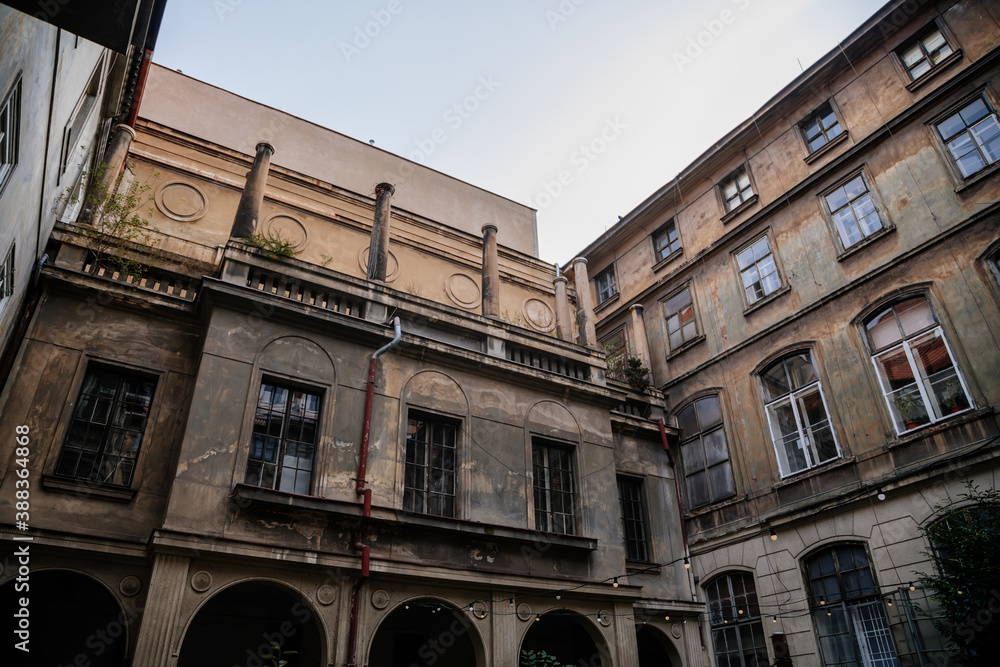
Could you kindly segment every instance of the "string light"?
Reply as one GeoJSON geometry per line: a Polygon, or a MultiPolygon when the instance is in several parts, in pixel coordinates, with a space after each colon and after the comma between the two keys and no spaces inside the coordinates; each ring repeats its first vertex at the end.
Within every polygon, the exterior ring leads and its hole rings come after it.
{"type": "Polygon", "coordinates": [[[541,620],[540,617],[541,616],[536,616],[535,621],[535,622],[539,622],[541,620]]]}
{"type": "Polygon", "coordinates": [[[819,602],[820,605],[825,605],[825,601],[826,602],[824,599],[820,599],[819,602]]]}
{"type": "Polygon", "coordinates": [[[776,533],[773,527],[771,527],[770,530],[770,540],[773,541],[777,541],[778,538],[776,533]]]}
{"type": "Polygon", "coordinates": [[[664,617],[665,622],[666,621],[670,621],[670,616],[668,615],[664,617]]]}
{"type": "Polygon", "coordinates": [[[957,594],[960,595],[964,594],[963,593],[963,591],[961,590],[957,590],[957,594]]]}
{"type": "Polygon", "coordinates": [[[887,601],[887,606],[892,607],[893,605],[893,603],[891,599],[887,601]]]}
{"type": "Polygon", "coordinates": [[[684,565],[685,569],[690,569],[690,564],[689,559],[686,555],[683,560],[684,565]]]}
{"type": "Polygon", "coordinates": [[[612,585],[614,588],[618,588],[619,587],[618,578],[616,577],[614,577],[612,585]]]}
{"type": "Polygon", "coordinates": [[[556,594],[555,599],[557,600],[561,600],[561,596],[560,594],[556,594]]]}
{"type": "Polygon", "coordinates": [[[738,609],[738,614],[742,615],[744,612],[741,608],[739,611],[738,609]]]}
{"type": "Polygon", "coordinates": [[[777,619],[778,620],[776,616],[773,616],[772,619],[772,623],[777,623],[777,619]]]}
{"type": "Polygon", "coordinates": [[[886,495],[881,487],[880,486],[877,490],[877,496],[876,496],[879,501],[883,501],[886,499],[886,495]]]}
{"type": "Polygon", "coordinates": [[[912,581],[909,584],[909,590],[912,591],[910,592],[915,591],[915,586],[912,581]]]}

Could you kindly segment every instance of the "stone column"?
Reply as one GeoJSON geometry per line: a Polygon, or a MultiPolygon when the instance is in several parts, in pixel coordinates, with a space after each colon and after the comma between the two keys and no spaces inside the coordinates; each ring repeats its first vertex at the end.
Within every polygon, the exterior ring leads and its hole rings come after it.
{"type": "Polygon", "coordinates": [[[187,583],[189,558],[175,555],[157,554],[155,558],[144,610],[141,621],[132,667],[166,667],[177,664],[175,652],[179,652],[185,623],[180,617],[180,610],[187,583]]]}
{"type": "Polygon", "coordinates": [[[648,377],[651,384],[654,384],[653,379],[651,357],[649,350],[646,330],[643,315],[644,307],[640,304],[632,304],[629,309],[631,312],[634,352],[636,357],[642,361],[642,365],[650,369],[648,377]]]}
{"type": "Polygon", "coordinates": [[[597,348],[597,341],[594,312],[587,269],[587,259],[582,257],[577,257],[572,260],[577,301],[577,319],[579,334],[579,343],[589,348],[597,348]]]}
{"type": "Polygon", "coordinates": [[[115,127],[115,131],[102,160],[103,170],[100,174],[100,179],[96,187],[102,197],[111,194],[116,190],[117,181],[125,163],[131,143],[136,135],[132,128],[124,124],[120,124],[115,127]]]}
{"type": "Polygon", "coordinates": [[[572,340],[572,325],[569,312],[569,304],[567,292],[567,285],[568,279],[564,276],[560,275],[555,277],[553,281],[555,292],[555,304],[556,332],[558,337],[564,340],[572,340]]]}
{"type": "Polygon", "coordinates": [[[274,152],[274,148],[268,142],[259,142],[256,147],[256,154],[243,191],[232,227],[230,237],[236,239],[246,239],[255,231],[263,199],[269,167],[270,159],[274,152]]]}
{"type": "Polygon", "coordinates": [[[395,191],[393,185],[386,183],[381,183],[375,186],[376,200],[368,262],[367,279],[385,282],[387,272],[389,253],[391,199],[395,191]]]}
{"type": "Polygon", "coordinates": [[[487,224],[482,227],[483,239],[482,288],[482,315],[495,318],[499,316],[499,274],[497,240],[497,227],[492,224],[487,224]]]}

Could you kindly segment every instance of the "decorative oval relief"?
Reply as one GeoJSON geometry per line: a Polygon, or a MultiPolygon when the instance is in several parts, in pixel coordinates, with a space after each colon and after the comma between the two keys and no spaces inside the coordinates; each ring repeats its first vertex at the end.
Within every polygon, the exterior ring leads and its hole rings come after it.
{"type": "MultiPolygon", "coordinates": [[[[399,263],[390,249],[389,254],[387,270],[386,282],[392,282],[398,277],[399,269],[399,263]]],[[[368,263],[368,259],[370,247],[366,245],[360,249],[358,256],[359,265],[364,275],[367,275],[368,263]]]]}
{"type": "Polygon", "coordinates": [[[526,603],[521,603],[517,605],[516,612],[517,617],[522,621],[527,621],[533,617],[532,611],[530,606],[526,603]]]}
{"type": "Polygon", "coordinates": [[[385,609],[388,605],[390,600],[389,595],[385,590],[379,589],[372,593],[372,605],[377,609],[385,609]]]}
{"type": "Polygon", "coordinates": [[[204,592],[209,589],[212,583],[212,575],[207,571],[202,570],[197,572],[192,576],[190,584],[193,589],[198,592],[204,592]]]}
{"type": "Polygon", "coordinates": [[[612,617],[610,613],[606,610],[601,610],[598,614],[597,619],[600,625],[607,627],[611,625],[612,621],[612,617]]]}
{"type": "Polygon", "coordinates": [[[322,605],[327,606],[333,603],[337,597],[337,589],[330,585],[325,584],[318,587],[316,594],[317,601],[322,605]]]}
{"type": "Polygon", "coordinates": [[[174,220],[184,222],[192,222],[204,216],[208,207],[208,199],[206,194],[195,184],[183,181],[176,180],[167,182],[159,186],[154,195],[154,202],[158,210],[166,216],[174,220]]]}
{"type": "Polygon", "coordinates": [[[676,639],[680,639],[682,635],[682,629],[680,623],[673,623],[670,628],[671,635],[676,639]]]}
{"type": "Polygon", "coordinates": [[[480,288],[476,281],[468,275],[460,273],[455,273],[445,279],[445,290],[446,294],[454,303],[465,308],[473,308],[479,305],[480,301],[480,288]]]}
{"type": "Polygon", "coordinates": [[[522,314],[526,322],[533,328],[546,334],[555,328],[555,320],[553,311],[546,303],[536,298],[527,298],[522,305],[522,314]]]}
{"type": "Polygon", "coordinates": [[[119,589],[122,594],[127,597],[131,597],[137,594],[141,589],[141,582],[139,578],[133,575],[129,575],[123,578],[122,578],[119,584],[119,589]]]}
{"type": "Polygon", "coordinates": [[[473,615],[480,620],[485,618],[488,612],[488,608],[487,604],[483,601],[476,601],[473,605],[473,615]]]}
{"type": "Polygon", "coordinates": [[[298,220],[290,216],[282,214],[272,216],[262,225],[263,233],[267,236],[274,238],[281,238],[291,243],[294,250],[299,251],[305,247],[308,241],[308,233],[304,225],[298,220]]]}

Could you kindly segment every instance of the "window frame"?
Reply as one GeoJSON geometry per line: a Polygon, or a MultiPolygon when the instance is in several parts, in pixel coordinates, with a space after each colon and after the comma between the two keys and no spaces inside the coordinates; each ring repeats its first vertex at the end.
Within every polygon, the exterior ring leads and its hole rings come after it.
{"type": "MultiPolygon", "coordinates": [[[[133,490],[145,451],[143,444],[150,438],[155,426],[157,389],[162,379],[159,374],[116,363],[95,359],[89,359],[84,363],[80,379],[74,393],[75,401],[69,404],[69,418],[61,437],[62,442],[52,468],[54,478],[95,487],[119,490],[133,490]],[[127,481],[120,483],[111,482],[95,478],[101,463],[107,454],[109,442],[114,428],[113,419],[121,403],[120,398],[126,381],[141,383],[149,387],[142,424],[139,429],[124,429],[138,432],[127,481]],[[95,460],[91,472],[83,477],[78,472],[82,454],[87,451],[85,447],[68,447],[77,421],[85,423],[87,434],[94,423],[91,419],[98,408],[100,393],[93,394],[95,405],[90,417],[85,420],[77,416],[86,404],[84,400],[89,378],[101,374],[111,374],[115,379],[115,387],[105,424],[99,425],[102,432],[99,444],[95,450],[95,460]],[[74,465],[74,473],[61,472],[68,459],[69,453],[74,451],[81,454],[74,465]]],[[[116,472],[122,463],[121,459],[112,472],[116,472]]]]}
{"type": "MultiPolygon", "coordinates": [[[[689,281],[671,292],[660,300],[661,307],[663,314],[663,324],[665,331],[665,342],[667,346],[667,357],[669,358],[676,355],[703,340],[705,336],[701,330],[698,318],[698,309],[693,288],[693,283],[689,281]],[[695,332],[692,336],[685,338],[675,348],[671,343],[670,334],[671,336],[670,321],[673,316],[682,311],[667,312],[667,302],[686,291],[687,292],[692,315],[691,319],[694,325],[695,332]]],[[[677,331],[681,332],[683,337],[684,326],[681,326],[677,331]]]]}
{"type": "Polygon", "coordinates": [[[537,435],[532,435],[530,439],[530,449],[532,473],[533,525],[536,531],[567,535],[578,535],[579,509],[577,505],[579,501],[579,482],[577,478],[576,453],[576,445],[537,435]],[[562,469],[566,474],[571,487],[569,491],[553,489],[551,475],[547,474],[540,480],[539,465],[536,461],[537,453],[541,453],[544,460],[542,468],[547,471],[551,469],[549,462],[553,451],[563,452],[568,463],[568,470],[562,469]],[[572,513],[558,512],[553,509],[552,496],[553,492],[569,496],[568,506],[572,513]],[[564,517],[561,528],[569,527],[570,530],[557,530],[555,518],[557,514],[564,517]],[[546,498],[545,507],[539,501],[540,493],[546,498]],[[539,522],[540,516],[545,517],[545,521],[539,522]]]}
{"type": "Polygon", "coordinates": [[[736,658],[742,666],[747,664],[746,657],[758,660],[749,664],[768,664],[768,655],[766,637],[760,612],[760,605],[753,573],[740,570],[731,570],[713,577],[704,587],[712,650],[717,666],[723,664],[720,658],[720,653],[729,657],[724,664],[733,665],[736,658]],[[728,650],[721,653],[719,649],[720,638],[725,641],[727,635],[736,640],[736,651],[728,650]],[[749,628],[749,633],[755,644],[748,648],[743,645],[747,632],[744,628],[749,628]],[[713,593],[721,593],[720,585],[724,581],[726,596],[714,599],[713,593]],[[733,581],[739,578],[744,593],[738,595],[733,581]],[[747,580],[751,584],[752,591],[747,591],[747,580]],[[764,662],[758,662],[762,657],[764,662]],[[727,614],[727,608],[731,613],[727,614]]]}
{"type": "Polygon", "coordinates": [[[767,423],[768,431],[781,479],[808,472],[824,465],[843,458],[843,450],[839,442],[822,386],[823,380],[811,348],[800,348],[786,351],[762,364],[755,372],[767,423]],[[817,393],[825,416],[825,427],[830,431],[836,454],[821,460],[811,437],[806,437],[806,430],[810,435],[818,423],[806,425],[802,414],[802,407],[798,399],[812,392],[817,393]],[[805,466],[795,470],[791,470],[786,449],[776,436],[776,423],[775,408],[786,402],[792,410],[798,437],[796,441],[810,443],[805,447],[799,447],[805,458],[805,466]],[[803,354],[807,355],[815,380],[793,387],[792,374],[786,364],[792,358],[803,354]],[[764,376],[779,364],[782,369],[790,391],[770,398],[770,392],[767,388],[764,376]]]}
{"type": "Polygon", "coordinates": [[[649,528],[648,504],[646,500],[645,478],[631,475],[619,474],[616,480],[618,489],[619,503],[622,515],[623,544],[625,549],[626,561],[641,563],[654,563],[649,528]],[[627,506],[624,492],[623,483],[626,487],[631,485],[631,489],[635,493],[629,498],[630,504],[627,506]],[[633,508],[632,515],[627,511],[627,507],[633,508]],[[630,524],[634,529],[630,537],[630,524]],[[638,516],[634,516],[637,510],[638,516]]]}
{"type": "MultiPolygon", "coordinates": [[[[407,412],[405,437],[403,443],[403,490],[401,506],[404,511],[446,518],[458,518],[460,509],[459,494],[459,471],[461,464],[461,456],[462,420],[414,407],[408,407],[407,412]],[[426,474],[421,476],[425,483],[424,489],[416,489],[407,485],[411,463],[409,459],[411,437],[409,434],[411,422],[419,419],[433,425],[453,429],[452,440],[452,478],[451,493],[432,494],[431,490],[433,482],[432,450],[434,443],[430,441],[423,443],[426,445],[423,468],[426,474]],[[431,495],[450,496],[451,502],[451,514],[431,512],[431,495]],[[424,496],[420,510],[407,506],[407,491],[410,489],[423,492],[424,496]]],[[[439,468],[441,473],[448,472],[445,468],[439,468]]]]}
{"type": "MultiPolygon", "coordinates": [[[[881,392],[890,420],[897,435],[901,435],[948,420],[958,415],[975,409],[975,403],[972,393],[945,332],[944,325],[927,293],[921,291],[904,293],[869,310],[859,322],[862,337],[874,370],[877,386],[881,392]],[[923,362],[919,366],[914,359],[913,347],[916,343],[935,336],[942,342],[962,395],[952,397],[964,399],[966,406],[936,415],[933,404],[928,401],[930,389],[924,383],[935,384],[929,377],[922,377],[920,372],[923,362]],[[912,382],[896,389],[886,389],[879,361],[898,350],[902,350],[910,371],[912,382]],[[900,305],[917,299],[923,299],[931,318],[931,323],[908,334],[904,330],[896,308],[900,305]],[[881,347],[877,346],[870,332],[871,324],[886,315],[890,310],[902,338],[881,347]],[[918,417],[907,420],[905,414],[910,412],[912,396],[908,399],[890,399],[890,394],[901,392],[912,386],[916,387],[923,411],[928,420],[922,423],[918,417]]],[[[944,408],[943,402],[938,401],[938,409],[944,408]]],[[[951,382],[953,378],[947,378],[942,382],[951,382]]],[[[935,375],[945,371],[938,371],[935,375]]]]}
{"type": "Polygon", "coordinates": [[[720,391],[700,394],[683,403],[674,414],[674,418],[680,431],[678,446],[684,480],[684,488],[689,510],[708,506],[734,497],[738,494],[735,467],[726,426],[726,418],[720,391]],[[706,463],[704,435],[721,432],[726,451],[726,457],[710,465],[706,463]],[[709,469],[727,464],[732,485],[731,493],[713,494],[709,469]],[[698,403],[710,398],[715,400],[720,418],[720,422],[710,424],[708,428],[703,427],[698,403]],[[695,503],[689,482],[689,478],[700,473],[705,473],[708,500],[695,503]],[[702,467],[689,472],[689,458],[686,454],[686,449],[697,441],[701,451],[702,467]],[[689,435],[683,431],[681,414],[689,408],[693,409],[699,430],[689,435]]]}
{"type": "MultiPolygon", "coordinates": [[[[322,427],[325,417],[324,404],[328,399],[325,388],[292,380],[270,373],[264,372],[257,382],[257,392],[251,395],[249,410],[250,424],[246,455],[242,469],[241,482],[245,485],[281,493],[300,495],[313,495],[315,490],[318,454],[323,432],[322,427]],[[297,472],[293,478],[292,490],[282,488],[285,453],[287,449],[289,425],[290,421],[288,413],[292,408],[291,396],[289,396],[282,418],[280,435],[274,463],[274,474],[272,487],[250,481],[250,471],[255,443],[257,414],[265,385],[289,392],[302,392],[317,399],[316,414],[314,420],[312,450],[308,471],[307,489],[303,492],[296,489],[297,472]]],[[[265,458],[261,458],[261,470],[258,476],[258,481],[263,481],[265,458]]],[[[304,469],[296,467],[296,472],[304,469]]]]}
{"type": "Polygon", "coordinates": [[[613,301],[619,294],[615,270],[615,264],[611,263],[606,268],[595,274],[593,280],[596,299],[596,306],[599,307],[604,304],[613,301]],[[610,279],[605,288],[602,288],[601,283],[603,279],[610,279]],[[610,293],[602,297],[602,294],[609,289],[610,293]]]}
{"type": "MultiPolygon", "coordinates": [[[[741,245],[731,253],[733,265],[736,271],[737,279],[745,306],[745,312],[751,311],[772,300],[789,289],[784,279],[781,263],[771,238],[770,228],[754,237],[748,242],[741,245]],[[747,287],[744,283],[743,272],[748,269],[740,269],[739,255],[756,244],[762,239],[766,240],[769,253],[775,268],[774,274],[778,277],[778,286],[751,302],[747,295],[747,287]]],[[[762,284],[760,280],[760,273],[758,269],[758,282],[762,284]]],[[[759,260],[752,260],[755,267],[759,260]]]]}
{"type": "Polygon", "coordinates": [[[102,56],[95,67],[88,82],[72,112],[64,125],[60,149],[59,175],[61,179],[70,168],[80,149],[79,141],[82,133],[94,111],[98,108],[104,82],[104,57],[102,56]]]}
{"type": "Polygon", "coordinates": [[[849,131],[843,126],[841,114],[831,98],[816,108],[798,124],[799,132],[807,151],[807,159],[823,153],[846,139],[849,131]],[[809,138],[806,127],[815,121],[820,130],[820,136],[824,137],[825,141],[815,149],[811,148],[809,138]],[[835,124],[839,131],[835,136],[829,137],[827,130],[833,128],[823,128],[822,119],[830,114],[824,113],[827,109],[834,116],[835,124]]]}
{"type": "MultiPolygon", "coordinates": [[[[972,143],[979,158],[984,158],[983,147],[978,144],[968,125],[960,132],[950,135],[946,138],[940,128],[946,121],[959,114],[978,100],[982,101],[988,113],[973,123],[972,128],[991,117],[996,125],[1000,128],[1000,107],[991,91],[984,86],[929,120],[927,125],[949,171],[952,175],[959,190],[1000,169],[1000,159],[989,162],[984,161],[984,166],[965,176],[949,145],[949,139],[952,143],[963,134],[969,134],[973,139],[972,143]]],[[[970,155],[971,151],[962,156],[970,155]]],[[[963,117],[962,124],[966,124],[963,117]]]]}
{"type": "Polygon", "coordinates": [[[676,216],[669,219],[651,234],[650,237],[653,249],[654,267],[667,262],[670,258],[675,256],[682,252],[683,248],[680,237],[676,216]],[[662,248],[658,246],[658,239],[664,234],[669,242],[662,248]],[[665,254],[661,254],[662,249],[671,249],[665,254]],[[674,239],[670,242],[670,232],[673,232],[674,239]]]}
{"type": "Polygon", "coordinates": [[[732,219],[751,206],[758,200],[758,192],[748,163],[744,162],[717,183],[716,189],[722,205],[723,212],[722,221],[727,222],[732,219]],[[731,183],[736,184],[739,203],[731,207],[725,193],[725,187],[731,183]],[[743,189],[739,188],[739,178],[743,174],[748,182],[749,194],[745,199],[743,196],[743,189]]]}
{"type": "Polygon", "coordinates": [[[605,353],[607,369],[606,374],[608,378],[627,383],[626,374],[628,367],[628,357],[634,356],[627,325],[623,323],[611,332],[599,339],[598,343],[605,353]],[[607,345],[620,336],[622,340],[622,345],[609,353],[607,345]],[[615,360],[621,355],[621,363],[617,365],[615,360]]]}
{"type": "Polygon", "coordinates": [[[9,302],[8,299],[13,297],[16,285],[16,238],[11,243],[0,266],[0,313],[4,310],[9,302]]]}
{"type": "Polygon", "coordinates": [[[950,64],[961,58],[962,52],[954,38],[941,22],[933,21],[915,33],[893,50],[893,54],[904,75],[908,89],[913,90],[945,69],[950,64]],[[930,55],[922,43],[935,32],[939,33],[950,52],[935,62],[928,59],[930,55]],[[923,57],[917,62],[930,62],[929,68],[916,76],[911,71],[917,66],[908,66],[904,59],[904,53],[910,50],[917,45],[923,57]]]}
{"type": "Polygon", "coordinates": [[[18,72],[7,91],[0,108],[0,194],[1,196],[14,171],[19,163],[20,149],[21,108],[22,88],[22,73],[18,72]]]}
{"type": "Polygon", "coordinates": [[[872,179],[868,174],[866,169],[862,166],[819,193],[820,207],[836,242],[838,251],[838,260],[850,255],[896,228],[890,218],[872,179]],[[851,199],[841,208],[833,210],[828,198],[838,190],[846,186],[858,178],[861,178],[867,195],[874,209],[880,225],[877,229],[865,235],[853,207],[854,202],[860,200],[861,196],[851,199]],[[856,241],[847,246],[842,232],[835,216],[837,212],[850,207],[855,226],[862,236],[856,241]]]}

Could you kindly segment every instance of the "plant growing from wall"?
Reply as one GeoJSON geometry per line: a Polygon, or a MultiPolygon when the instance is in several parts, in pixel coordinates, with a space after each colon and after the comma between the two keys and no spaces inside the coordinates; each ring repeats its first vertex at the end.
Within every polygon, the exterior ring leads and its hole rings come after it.
{"type": "Polygon", "coordinates": [[[293,243],[289,240],[279,231],[269,231],[266,235],[255,231],[248,236],[245,240],[247,244],[260,249],[274,256],[293,257],[296,253],[293,243]]]}
{"type": "MultiPolygon", "coordinates": [[[[98,166],[84,170],[82,178],[87,185],[83,199],[83,221],[90,224],[80,225],[78,229],[86,239],[87,245],[94,255],[96,266],[124,274],[138,277],[147,271],[151,264],[141,260],[135,246],[155,247],[158,241],[155,235],[159,230],[149,225],[152,212],[151,182],[139,182],[133,178],[124,183],[125,173],[134,174],[134,165],[128,164],[122,174],[115,179],[112,186],[106,186],[104,176],[109,166],[102,162],[98,166]]],[[[79,202],[80,195],[70,186],[57,202],[72,205],[79,202]]],[[[159,172],[153,172],[152,180],[158,179],[159,172]]]]}
{"type": "Polygon", "coordinates": [[[561,662],[556,657],[549,654],[545,651],[530,651],[521,649],[520,667],[573,667],[561,662]]]}
{"type": "Polygon", "coordinates": [[[269,667],[285,667],[288,665],[288,661],[283,657],[285,656],[298,653],[295,651],[282,651],[281,648],[280,643],[276,641],[271,641],[270,646],[271,652],[260,656],[262,659],[271,661],[269,667]]]}
{"type": "Polygon", "coordinates": [[[644,391],[649,388],[651,384],[648,378],[649,372],[649,368],[642,366],[642,360],[634,356],[630,356],[627,361],[627,364],[624,370],[625,380],[632,388],[638,391],[644,391]]]}
{"type": "Polygon", "coordinates": [[[935,508],[935,519],[920,528],[933,548],[927,554],[934,563],[936,574],[921,576],[920,583],[931,591],[940,611],[935,623],[942,634],[951,641],[960,663],[968,667],[992,667],[1000,654],[1000,548],[1000,492],[993,488],[982,490],[971,482],[965,482],[967,492],[959,496],[960,508],[939,506],[935,508]]]}

